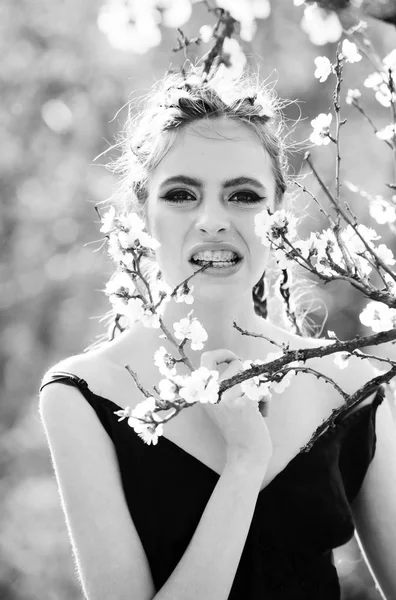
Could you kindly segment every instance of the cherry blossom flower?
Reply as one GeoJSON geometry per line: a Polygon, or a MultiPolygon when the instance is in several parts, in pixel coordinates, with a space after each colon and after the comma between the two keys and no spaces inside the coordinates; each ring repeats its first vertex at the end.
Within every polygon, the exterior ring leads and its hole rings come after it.
{"type": "Polygon", "coordinates": [[[113,306],[113,310],[118,314],[124,315],[130,323],[141,322],[146,328],[160,328],[160,323],[158,315],[153,312],[150,307],[144,305],[143,301],[139,298],[133,298],[125,299],[114,295],[109,297],[113,306]]]}
{"type": "Polygon", "coordinates": [[[376,132],[376,136],[380,139],[387,141],[390,141],[394,139],[396,135],[395,124],[391,123],[381,130],[376,132]]]}
{"type": "Polygon", "coordinates": [[[127,254],[123,251],[118,238],[118,231],[110,233],[108,240],[108,252],[109,254],[116,264],[121,264],[122,262],[127,265],[133,261],[133,256],[127,254]]]}
{"type": "Polygon", "coordinates": [[[132,417],[127,421],[129,425],[130,421],[135,432],[145,443],[149,445],[151,444],[156,445],[158,442],[158,438],[163,435],[163,425],[161,424],[156,425],[152,424],[145,424],[138,421],[134,421],[132,417]]]}
{"type": "MultiPolygon", "coordinates": [[[[366,250],[365,246],[363,242],[356,233],[354,229],[351,225],[349,225],[341,234],[345,244],[351,251],[357,253],[361,253],[366,250]]],[[[364,239],[370,247],[374,248],[373,242],[381,238],[381,236],[372,228],[368,227],[363,224],[357,225],[357,230],[364,239]]]]}
{"type": "MultiPolygon", "coordinates": [[[[242,40],[249,42],[252,41],[257,30],[257,24],[254,18],[247,18],[240,22],[240,30],[239,34],[242,40]]],[[[268,0],[264,0],[264,6],[266,1],[267,3],[268,0]]],[[[268,2],[267,6],[270,6],[268,2]]]]}
{"type": "Polygon", "coordinates": [[[109,210],[103,215],[101,219],[102,223],[103,223],[101,229],[100,227],[100,232],[107,233],[114,229],[116,225],[115,220],[116,214],[115,207],[111,206],[109,210]]]}
{"type": "MultiPolygon", "coordinates": [[[[281,393],[289,384],[294,374],[286,375],[281,382],[268,381],[266,375],[255,376],[249,379],[244,381],[240,384],[243,392],[247,397],[254,401],[258,401],[266,395],[268,400],[272,397],[272,392],[281,393]]],[[[278,351],[268,353],[265,360],[256,359],[255,361],[247,360],[243,362],[243,370],[248,370],[255,365],[262,365],[273,361],[280,358],[284,353],[280,350],[278,351]]]]}
{"type": "Polygon", "coordinates": [[[177,104],[181,98],[190,98],[190,93],[185,89],[171,89],[166,91],[166,102],[169,106],[172,105],[177,105],[177,104]]]}
{"type": "Polygon", "coordinates": [[[305,6],[303,18],[301,22],[301,27],[308,35],[311,42],[316,45],[325,45],[325,44],[338,41],[342,35],[343,29],[337,14],[333,11],[327,11],[318,6],[316,2],[315,3],[305,6]]]}
{"type": "MultiPolygon", "coordinates": [[[[254,376],[249,379],[244,381],[240,384],[242,392],[250,399],[254,401],[259,401],[264,396],[271,396],[269,390],[271,383],[270,381],[265,381],[265,376],[254,376]]],[[[243,369],[246,370],[250,369],[254,365],[259,365],[264,364],[264,361],[258,359],[254,361],[248,360],[243,362],[243,369]]]]}
{"type": "MultiPolygon", "coordinates": [[[[378,195],[372,198],[369,206],[369,210],[371,217],[375,219],[378,223],[382,225],[388,223],[394,223],[396,220],[396,205],[392,204],[380,196],[378,195]]],[[[394,200],[396,200],[396,196],[393,196],[394,200]]]]}
{"type": "Polygon", "coordinates": [[[396,49],[394,49],[384,57],[383,61],[382,61],[385,68],[392,71],[396,70],[396,49]]]}
{"type": "Polygon", "coordinates": [[[176,395],[177,389],[175,382],[167,378],[160,380],[158,384],[159,392],[160,397],[164,400],[174,400],[176,395]]]}
{"type": "Polygon", "coordinates": [[[162,36],[156,19],[157,11],[153,10],[154,7],[145,5],[147,3],[127,3],[120,0],[109,0],[100,9],[97,21],[98,28],[106,35],[110,45],[119,50],[126,52],[133,52],[139,54],[144,54],[151,48],[156,46],[161,42],[162,36]]]}
{"type": "Polygon", "coordinates": [[[386,84],[383,84],[380,88],[380,89],[376,91],[375,96],[376,100],[383,106],[386,107],[390,107],[393,102],[395,102],[396,98],[396,95],[393,91],[392,94],[386,84]]]}
{"type": "Polygon", "coordinates": [[[364,82],[365,87],[373,89],[375,92],[375,98],[382,106],[386,107],[390,107],[392,102],[395,102],[396,98],[396,94],[390,91],[388,85],[384,80],[383,76],[378,73],[372,73],[364,82]]]}
{"type": "Polygon", "coordinates": [[[342,370],[343,370],[348,367],[350,355],[348,352],[339,352],[335,354],[334,360],[334,364],[342,370]]]}
{"type": "Polygon", "coordinates": [[[387,287],[388,291],[396,297],[396,282],[389,274],[385,273],[384,272],[383,277],[387,287]]]}
{"type": "Polygon", "coordinates": [[[233,91],[233,84],[234,80],[241,76],[244,70],[247,60],[246,56],[237,40],[233,38],[226,37],[223,44],[223,55],[224,63],[220,64],[214,75],[210,80],[210,85],[227,104],[226,96],[233,91]]]}
{"type": "Polygon", "coordinates": [[[154,364],[158,367],[160,374],[164,376],[164,377],[173,376],[177,374],[176,368],[173,363],[173,359],[171,355],[167,352],[165,346],[159,346],[161,347],[155,351],[154,356],[154,364]]]}
{"type": "Polygon", "coordinates": [[[325,56],[319,56],[315,58],[314,62],[316,66],[316,69],[314,73],[315,78],[318,78],[320,83],[326,81],[328,77],[331,73],[333,69],[332,65],[329,59],[325,56]]]}
{"type": "MultiPolygon", "coordinates": [[[[373,259],[370,253],[367,249],[365,245],[352,226],[348,225],[346,229],[341,232],[341,239],[344,245],[344,249],[360,271],[362,277],[368,276],[371,272],[373,268],[372,264],[373,259]]],[[[392,260],[392,256],[389,255],[387,247],[381,244],[377,249],[373,242],[381,238],[374,229],[367,227],[361,223],[357,227],[358,233],[363,237],[367,245],[379,255],[381,252],[386,260],[392,260]]],[[[337,245],[335,240],[330,252],[333,262],[346,269],[344,257],[337,245]]]]}
{"type": "Polygon", "coordinates": [[[355,43],[351,42],[346,38],[342,43],[342,54],[347,62],[354,63],[358,62],[362,59],[362,55],[358,51],[358,49],[355,43]]]}
{"type": "Polygon", "coordinates": [[[286,254],[285,255],[285,250],[281,248],[279,248],[275,250],[274,255],[275,258],[278,266],[281,270],[287,269],[289,261],[286,254]]]}
{"type": "Polygon", "coordinates": [[[392,251],[384,244],[380,244],[375,250],[375,251],[377,255],[386,265],[391,266],[395,265],[396,263],[392,251]]]}
{"type": "Polygon", "coordinates": [[[194,297],[192,294],[194,287],[195,286],[191,285],[191,289],[186,282],[184,286],[178,288],[175,297],[175,301],[179,303],[183,302],[189,305],[193,303],[194,301],[194,297]]]}
{"type": "Polygon", "coordinates": [[[298,239],[293,242],[293,247],[299,251],[304,259],[308,259],[312,255],[317,253],[316,245],[318,238],[318,234],[311,232],[310,236],[307,240],[298,239]]]}
{"type": "Polygon", "coordinates": [[[148,307],[145,307],[145,309],[143,315],[140,319],[140,320],[145,327],[149,328],[153,328],[157,329],[160,328],[160,323],[159,316],[148,307]]]}
{"type": "Polygon", "coordinates": [[[116,294],[121,294],[126,293],[131,296],[136,292],[136,287],[133,281],[129,275],[124,271],[117,271],[107,283],[106,285],[105,292],[107,295],[116,294]]]}
{"type": "Polygon", "coordinates": [[[250,2],[254,16],[257,18],[264,19],[269,17],[271,13],[271,5],[269,0],[250,0],[250,2]]]}
{"type": "Polygon", "coordinates": [[[361,92],[357,89],[348,89],[346,97],[346,103],[349,105],[353,104],[353,102],[358,100],[361,96],[361,92]]]}
{"type": "Polygon", "coordinates": [[[328,229],[323,231],[318,235],[315,243],[316,253],[316,270],[320,273],[331,276],[333,272],[327,255],[329,254],[334,263],[342,264],[342,254],[337,242],[333,229],[328,229]]]}
{"type": "MultiPolygon", "coordinates": [[[[156,407],[156,402],[154,397],[150,397],[136,405],[136,407],[131,411],[131,415],[128,419],[128,425],[133,428],[135,432],[143,441],[149,445],[151,444],[156,445],[158,442],[158,437],[163,435],[163,426],[161,423],[157,424],[153,423],[144,423],[139,419],[150,419],[158,422],[160,418],[154,411],[156,407]]],[[[117,411],[118,413],[122,411],[117,411]]]]}
{"type": "Polygon", "coordinates": [[[191,341],[191,350],[201,350],[204,346],[203,342],[208,339],[207,333],[201,323],[195,318],[191,319],[192,312],[191,310],[187,317],[182,319],[178,322],[174,323],[173,328],[174,326],[175,338],[183,340],[186,338],[191,341]]]}
{"type": "Polygon", "coordinates": [[[136,241],[138,241],[141,245],[154,250],[158,249],[162,245],[143,230],[145,225],[142,219],[135,213],[131,212],[125,216],[119,217],[120,226],[127,231],[122,230],[117,233],[121,248],[128,249],[136,247],[136,241]]]}
{"type": "Polygon", "coordinates": [[[213,35],[213,27],[209,25],[203,25],[200,29],[199,31],[201,40],[205,43],[208,43],[211,39],[213,35]]]}
{"type": "Polygon", "coordinates": [[[364,86],[371,89],[375,89],[382,85],[383,84],[385,84],[383,75],[378,72],[376,72],[371,74],[367,77],[363,83],[364,86]]]}
{"type": "Polygon", "coordinates": [[[359,316],[361,323],[366,326],[371,328],[375,332],[377,333],[391,329],[396,327],[396,309],[393,309],[382,303],[374,301],[370,301],[359,316]]]}
{"type": "Polygon", "coordinates": [[[310,136],[310,141],[316,145],[327,145],[330,141],[329,133],[330,131],[330,126],[332,119],[332,114],[320,113],[316,118],[311,121],[311,124],[313,128],[313,131],[310,136]]]}
{"type": "Polygon", "coordinates": [[[376,99],[383,107],[390,107],[392,103],[396,101],[396,94],[389,89],[388,78],[389,80],[389,69],[393,78],[396,65],[396,49],[383,58],[383,70],[370,74],[364,82],[364,86],[374,90],[376,99]]]}
{"type": "Polygon", "coordinates": [[[171,295],[173,290],[169,284],[162,278],[157,279],[151,283],[151,289],[154,302],[156,305],[161,299],[161,303],[158,309],[162,314],[164,309],[165,304],[171,301],[171,295]]]}
{"type": "Polygon", "coordinates": [[[254,35],[256,31],[257,27],[255,20],[256,18],[264,19],[269,17],[271,13],[271,5],[269,0],[215,0],[218,6],[230,12],[231,16],[240,23],[240,37],[245,41],[252,41],[254,35]]]}
{"type": "Polygon", "coordinates": [[[192,12],[192,6],[190,0],[172,0],[172,2],[167,2],[161,13],[162,21],[162,25],[174,29],[182,27],[190,19],[192,12]]]}
{"type": "Polygon", "coordinates": [[[283,377],[281,381],[277,382],[278,381],[273,381],[271,382],[270,391],[279,394],[283,393],[285,389],[289,386],[296,373],[292,370],[289,370],[283,377]]]}
{"type": "MultiPolygon", "coordinates": [[[[344,257],[333,230],[329,228],[318,235],[315,243],[316,253],[316,263],[315,267],[318,272],[328,276],[336,275],[332,263],[346,270],[347,268],[344,257]]],[[[372,258],[365,245],[352,226],[348,225],[348,227],[341,232],[340,236],[344,251],[355,264],[364,278],[372,272],[372,258]]],[[[357,226],[357,230],[365,240],[369,247],[376,250],[373,242],[381,238],[373,229],[361,224],[357,226]]]]}
{"type": "Polygon", "coordinates": [[[118,314],[125,315],[132,324],[140,320],[144,314],[143,301],[139,298],[133,298],[127,299],[121,298],[117,296],[111,296],[110,300],[113,306],[114,311],[118,314]]]}
{"type": "Polygon", "coordinates": [[[223,44],[223,53],[224,53],[229,55],[230,65],[227,73],[229,76],[238,77],[242,73],[247,61],[246,56],[237,40],[233,38],[226,37],[223,44]]]}
{"type": "Polygon", "coordinates": [[[218,399],[219,387],[219,372],[215,370],[210,370],[205,367],[201,367],[194,371],[188,376],[184,377],[183,384],[179,391],[180,396],[189,403],[197,402],[206,403],[216,403],[218,399]]]}
{"type": "Polygon", "coordinates": [[[259,93],[258,93],[255,98],[254,102],[254,106],[258,108],[259,108],[258,116],[262,117],[267,116],[268,118],[272,118],[275,114],[273,109],[269,102],[268,98],[267,98],[263,95],[259,93]]]}
{"type": "Polygon", "coordinates": [[[260,238],[263,245],[269,247],[274,241],[278,247],[283,245],[283,236],[287,238],[289,241],[293,240],[296,235],[296,229],[297,219],[289,212],[282,208],[271,215],[266,208],[255,216],[255,233],[260,238]]]}

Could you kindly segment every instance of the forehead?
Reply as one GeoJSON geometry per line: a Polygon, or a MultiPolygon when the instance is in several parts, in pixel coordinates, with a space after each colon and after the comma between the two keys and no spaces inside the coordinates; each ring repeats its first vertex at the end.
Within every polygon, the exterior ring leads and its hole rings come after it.
{"type": "Polygon", "coordinates": [[[203,120],[188,125],[178,132],[175,140],[170,149],[151,174],[149,185],[156,187],[166,178],[173,175],[188,175],[205,181],[208,185],[239,176],[249,176],[259,180],[271,192],[275,193],[275,181],[270,156],[261,143],[255,132],[242,123],[236,122],[226,118],[203,120]]]}

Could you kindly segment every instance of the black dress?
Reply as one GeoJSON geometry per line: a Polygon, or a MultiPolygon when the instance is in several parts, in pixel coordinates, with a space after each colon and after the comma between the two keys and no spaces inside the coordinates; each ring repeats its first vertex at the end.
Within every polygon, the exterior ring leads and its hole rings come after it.
{"type": "MultiPolygon", "coordinates": [[[[335,427],[327,429],[317,440],[310,451],[297,454],[279,474],[259,493],[252,521],[228,600],[339,600],[341,596],[337,572],[333,562],[333,549],[348,542],[352,538],[355,529],[350,504],[356,496],[375,452],[375,417],[377,408],[384,398],[383,388],[379,387],[373,402],[337,417],[335,427]]],[[[86,381],[70,373],[54,371],[44,377],[40,389],[54,381],[76,386],[93,408],[115,446],[127,505],[148,559],[157,592],[169,577],[187,548],[219,477],[216,472],[166,438],[160,437],[157,446],[147,445],[138,437],[125,419],[121,421],[114,412],[122,408],[113,402],[91,392],[86,381]],[[151,471],[155,476],[146,476],[151,471]]]]}

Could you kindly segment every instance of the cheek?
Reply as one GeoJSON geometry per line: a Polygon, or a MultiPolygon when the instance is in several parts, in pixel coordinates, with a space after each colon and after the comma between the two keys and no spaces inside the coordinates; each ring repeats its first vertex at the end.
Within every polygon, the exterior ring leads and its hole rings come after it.
{"type": "Polygon", "coordinates": [[[161,224],[163,220],[163,217],[156,201],[154,201],[150,198],[147,206],[145,216],[146,216],[145,223],[146,221],[147,232],[154,238],[161,242],[160,238],[163,233],[163,228],[161,224]]]}
{"type": "Polygon", "coordinates": [[[160,248],[156,250],[156,254],[164,269],[165,264],[169,266],[178,262],[179,258],[183,251],[182,241],[183,231],[181,227],[177,223],[174,217],[165,214],[158,211],[151,222],[153,227],[152,236],[161,244],[160,248]]]}
{"type": "Polygon", "coordinates": [[[153,234],[160,243],[165,245],[169,244],[169,240],[171,240],[173,231],[172,225],[167,218],[163,215],[157,213],[154,220],[152,221],[153,225],[153,234]]]}

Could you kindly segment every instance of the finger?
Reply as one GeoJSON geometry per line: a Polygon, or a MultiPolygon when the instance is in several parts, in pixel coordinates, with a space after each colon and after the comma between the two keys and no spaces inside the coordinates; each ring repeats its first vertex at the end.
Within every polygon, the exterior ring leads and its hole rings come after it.
{"type": "Polygon", "coordinates": [[[243,363],[239,358],[235,358],[234,360],[229,363],[220,363],[216,368],[221,375],[222,379],[238,374],[243,370],[243,363]]]}
{"type": "Polygon", "coordinates": [[[233,352],[226,349],[217,349],[219,350],[208,351],[203,353],[201,357],[201,366],[211,369],[218,365],[222,363],[230,363],[234,360],[240,360],[233,352]]]}

